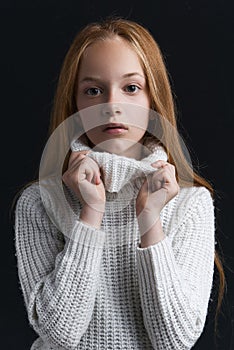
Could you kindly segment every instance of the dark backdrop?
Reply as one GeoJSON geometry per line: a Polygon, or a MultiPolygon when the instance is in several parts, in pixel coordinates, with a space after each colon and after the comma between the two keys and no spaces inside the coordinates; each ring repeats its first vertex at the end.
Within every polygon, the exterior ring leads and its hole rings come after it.
{"type": "MultiPolygon", "coordinates": [[[[230,350],[234,348],[233,327],[234,290],[233,273],[233,225],[232,221],[233,208],[233,123],[234,116],[233,99],[234,25],[233,5],[231,1],[177,1],[131,2],[77,1],[57,1],[44,2],[8,1],[7,3],[1,2],[0,26],[1,38],[1,158],[1,232],[2,236],[1,245],[1,303],[1,343],[4,349],[28,349],[36,335],[28,323],[18,279],[14,243],[13,224],[9,216],[10,207],[14,196],[21,186],[36,176],[41,155],[46,140],[50,112],[59,71],[65,54],[77,31],[86,23],[103,18],[108,15],[117,15],[140,22],[150,30],[161,47],[169,72],[176,100],[181,133],[188,145],[195,165],[203,176],[210,180],[216,190],[217,222],[218,247],[223,251],[227,281],[227,291],[219,320],[218,332],[216,336],[217,349],[230,350]]],[[[214,336],[214,325],[215,293],[213,293],[210,311],[204,332],[194,349],[215,349],[214,336]]]]}

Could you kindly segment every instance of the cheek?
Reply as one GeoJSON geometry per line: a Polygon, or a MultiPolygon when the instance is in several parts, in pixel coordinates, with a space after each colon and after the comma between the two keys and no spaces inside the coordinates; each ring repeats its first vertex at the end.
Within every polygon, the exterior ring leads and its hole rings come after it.
{"type": "Polygon", "coordinates": [[[138,113],[135,113],[134,118],[132,118],[133,123],[136,128],[138,128],[138,129],[140,133],[140,129],[143,132],[147,129],[149,121],[149,111],[146,107],[145,109],[141,109],[136,112],[138,113]]]}
{"type": "Polygon", "coordinates": [[[93,106],[95,110],[96,107],[94,106],[100,105],[98,104],[102,103],[101,98],[99,98],[95,97],[94,99],[90,98],[86,95],[83,93],[81,93],[77,95],[76,102],[77,109],[80,111],[87,108],[92,108],[93,106]]]}
{"type": "Polygon", "coordinates": [[[79,93],[77,94],[76,103],[77,109],[80,111],[84,109],[94,105],[93,101],[87,98],[87,96],[82,92],[83,93],[79,93]]]}
{"type": "Polygon", "coordinates": [[[131,129],[131,133],[128,135],[129,139],[130,139],[135,142],[140,142],[141,140],[145,134],[146,130],[146,128],[143,128],[135,127],[131,129]]]}
{"type": "Polygon", "coordinates": [[[76,101],[76,105],[79,112],[80,111],[88,107],[87,101],[86,103],[84,99],[85,98],[79,97],[78,97],[76,101]]]}
{"type": "Polygon", "coordinates": [[[149,90],[145,91],[144,92],[141,96],[139,102],[138,100],[138,104],[145,108],[150,108],[151,106],[151,101],[150,96],[148,91],[149,90]]]}
{"type": "Polygon", "coordinates": [[[98,130],[93,129],[88,131],[87,130],[86,134],[88,138],[91,142],[93,145],[97,145],[101,143],[103,141],[100,136],[100,133],[96,131],[98,130]]]}
{"type": "Polygon", "coordinates": [[[81,122],[85,131],[87,132],[92,129],[97,127],[103,125],[103,121],[100,114],[100,105],[94,105],[90,106],[83,106],[83,110],[82,107],[79,111],[81,122]]]}

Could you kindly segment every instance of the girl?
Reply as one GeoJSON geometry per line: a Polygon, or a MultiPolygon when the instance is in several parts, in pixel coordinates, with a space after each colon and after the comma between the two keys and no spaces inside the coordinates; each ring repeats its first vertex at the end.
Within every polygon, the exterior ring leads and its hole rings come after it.
{"type": "MultiPolygon", "coordinates": [[[[164,63],[158,46],[148,31],[136,22],[120,19],[109,19],[102,22],[88,25],[77,35],[66,56],[60,75],[51,121],[50,134],[70,116],[79,111],[79,122],[85,134],[71,143],[71,149],[65,159],[62,178],[66,198],[79,219],[71,226],[64,211],[56,212],[56,201],[51,201],[49,206],[44,205],[38,181],[23,190],[16,207],[15,238],[19,277],[30,323],[39,336],[30,350],[43,349],[191,349],[203,331],[212,285],[215,253],[214,246],[214,211],[211,186],[203,179],[193,172],[184,155],[176,130],[176,123],[172,95],[164,63]],[[60,221],[61,225],[54,225],[54,216],[60,221]]],[[[216,255],[216,261],[223,279],[222,268],[216,255]]]]}

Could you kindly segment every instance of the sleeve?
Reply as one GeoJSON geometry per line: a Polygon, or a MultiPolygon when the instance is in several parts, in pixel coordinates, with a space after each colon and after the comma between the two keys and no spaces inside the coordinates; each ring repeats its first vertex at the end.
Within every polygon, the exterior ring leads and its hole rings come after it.
{"type": "Polygon", "coordinates": [[[91,319],[99,280],[99,274],[101,259],[105,238],[104,232],[95,229],[78,221],[73,233],[67,241],[61,240],[62,235],[49,219],[41,202],[40,196],[28,188],[23,193],[17,203],[15,214],[15,243],[19,278],[29,321],[32,326],[45,343],[50,344],[58,348],[75,349],[88,326],[91,319]]]}
{"type": "Polygon", "coordinates": [[[214,267],[214,233],[215,229],[214,220],[214,212],[213,201],[207,189],[200,188],[190,202],[174,235],[168,234],[164,240],[152,246],[145,248],[137,247],[137,259],[141,301],[145,326],[147,330],[154,349],[162,349],[166,350],[173,349],[188,350],[193,346],[201,334],[204,327],[212,284],[214,267]]]}

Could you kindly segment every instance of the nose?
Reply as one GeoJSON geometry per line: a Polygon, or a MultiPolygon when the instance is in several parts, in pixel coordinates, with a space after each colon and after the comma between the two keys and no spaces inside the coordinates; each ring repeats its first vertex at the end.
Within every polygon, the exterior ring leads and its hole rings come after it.
{"type": "Polygon", "coordinates": [[[103,104],[102,112],[103,116],[110,117],[123,114],[122,113],[122,109],[119,103],[109,103],[111,102],[103,104]]]}

